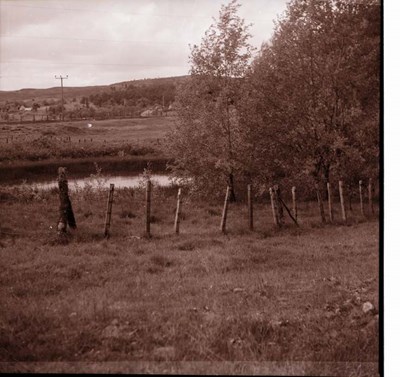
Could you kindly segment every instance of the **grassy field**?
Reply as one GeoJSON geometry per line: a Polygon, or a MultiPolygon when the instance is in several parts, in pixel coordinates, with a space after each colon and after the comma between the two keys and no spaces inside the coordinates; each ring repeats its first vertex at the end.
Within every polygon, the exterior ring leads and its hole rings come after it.
{"type": "Polygon", "coordinates": [[[94,162],[98,163],[106,173],[136,172],[142,171],[148,160],[152,162],[155,169],[164,171],[167,159],[164,149],[164,138],[175,122],[175,117],[159,117],[157,118],[147,118],[95,121],[87,121],[56,123],[15,124],[0,126],[0,184],[15,184],[26,180],[33,183],[35,179],[52,179],[56,173],[58,166],[67,166],[71,173],[81,176],[93,173],[94,162]]]}
{"type": "Polygon", "coordinates": [[[5,161],[42,160],[58,158],[77,158],[99,156],[133,154],[138,150],[147,148],[150,152],[155,151],[161,153],[162,140],[175,121],[174,117],[159,117],[155,118],[144,118],[94,121],[90,120],[73,122],[55,123],[17,124],[4,125],[0,127],[0,140],[1,144],[0,161],[5,161]]]}
{"type": "Polygon", "coordinates": [[[1,193],[0,234],[1,265],[0,366],[1,371],[69,372],[193,373],[374,376],[378,374],[378,246],[379,232],[377,218],[362,219],[356,210],[350,214],[348,224],[320,224],[316,203],[300,203],[299,208],[300,228],[295,227],[287,217],[284,229],[274,229],[269,203],[265,200],[255,205],[255,231],[247,231],[245,204],[230,204],[226,236],[218,232],[222,203],[206,204],[188,198],[184,199],[180,236],[173,233],[176,188],[154,188],[151,239],[144,237],[144,192],[138,189],[116,190],[109,240],[102,237],[107,192],[88,189],[70,193],[78,228],[65,246],[57,242],[55,229],[58,215],[58,198],[56,190],[44,193],[27,190],[12,194],[1,193]]]}

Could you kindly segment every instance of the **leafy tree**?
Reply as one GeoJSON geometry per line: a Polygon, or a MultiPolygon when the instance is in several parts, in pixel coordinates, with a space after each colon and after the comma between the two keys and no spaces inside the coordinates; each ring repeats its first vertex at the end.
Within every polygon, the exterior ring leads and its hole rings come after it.
{"type": "Polygon", "coordinates": [[[378,148],[380,12],[379,4],[373,0],[362,2],[331,0],[293,0],[288,6],[286,13],[276,24],[275,32],[270,42],[263,45],[261,53],[255,61],[251,77],[252,105],[243,110],[242,119],[250,131],[250,136],[257,141],[256,172],[270,171],[275,178],[288,176],[308,178],[310,183],[328,181],[332,178],[362,177],[373,166],[377,166],[378,148]]]}
{"type": "Polygon", "coordinates": [[[205,193],[216,189],[220,190],[227,183],[231,186],[232,190],[231,200],[235,200],[234,180],[235,174],[239,173],[240,163],[240,157],[238,153],[241,141],[236,106],[240,99],[242,84],[248,69],[253,50],[248,41],[251,36],[249,32],[249,27],[237,14],[240,5],[235,0],[220,9],[219,17],[205,33],[200,46],[194,45],[191,50],[190,60],[191,64],[190,77],[178,90],[177,99],[178,123],[176,128],[169,137],[170,154],[175,158],[171,168],[176,176],[184,179],[190,178],[199,192],[205,193]]]}
{"type": "Polygon", "coordinates": [[[32,110],[35,111],[40,108],[40,104],[36,102],[32,105],[32,110]]]}

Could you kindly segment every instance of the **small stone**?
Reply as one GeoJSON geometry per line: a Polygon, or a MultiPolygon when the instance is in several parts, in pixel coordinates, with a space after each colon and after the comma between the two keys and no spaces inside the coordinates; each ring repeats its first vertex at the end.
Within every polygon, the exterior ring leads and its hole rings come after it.
{"type": "Polygon", "coordinates": [[[338,336],[338,332],[335,330],[331,330],[329,334],[331,338],[336,338],[338,336]]]}
{"type": "Polygon", "coordinates": [[[71,312],[73,313],[70,313],[69,317],[73,317],[78,315],[77,314],[76,312],[71,312]]]}
{"type": "Polygon", "coordinates": [[[340,308],[340,312],[347,312],[351,311],[351,310],[353,307],[352,301],[349,299],[345,301],[340,308]]]}
{"type": "Polygon", "coordinates": [[[365,328],[369,330],[372,330],[376,328],[376,330],[378,326],[378,322],[374,319],[370,320],[372,321],[369,321],[365,328]]]}
{"type": "Polygon", "coordinates": [[[108,338],[119,337],[120,333],[118,328],[117,327],[113,325],[109,325],[104,329],[102,333],[103,337],[108,338]]]}
{"type": "Polygon", "coordinates": [[[239,347],[242,345],[242,340],[239,338],[231,338],[228,342],[228,346],[239,347]]]}
{"type": "Polygon", "coordinates": [[[233,291],[235,293],[243,292],[245,290],[242,288],[234,288],[233,291]]]}
{"type": "Polygon", "coordinates": [[[364,313],[367,313],[374,310],[374,307],[372,303],[370,302],[365,302],[363,305],[362,309],[364,313]]]}
{"type": "Polygon", "coordinates": [[[111,324],[115,326],[118,325],[118,319],[113,319],[111,323],[111,324]]]}
{"type": "Polygon", "coordinates": [[[154,349],[153,354],[156,358],[163,360],[170,360],[175,358],[176,351],[174,346],[167,346],[165,347],[159,347],[154,349]]]}
{"type": "Polygon", "coordinates": [[[270,320],[270,326],[274,329],[279,327],[283,325],[281,324],[284,322],[276,320],[272,320],[271,322],[270,320]]]}
{"type": "Polygon", "coordinates": [[[330,311],[326,313],[325,312],[325,317],[329,319],[335,316],[335,313],[334,313],[330,311]]]}
{"type": "Polygon", "coordinates": [[[361,298],[358,293],[355,293],[353,297],[353,303],[357,305],[360,305],[361,301],[361,298]]]}

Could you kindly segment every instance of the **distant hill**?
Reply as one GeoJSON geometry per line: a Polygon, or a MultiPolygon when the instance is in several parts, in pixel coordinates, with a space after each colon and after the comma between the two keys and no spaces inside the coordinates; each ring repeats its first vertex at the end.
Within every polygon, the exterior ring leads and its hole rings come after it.
{"type": "MultiPolygon", "coordinates": [[[[66,100],[70,100],[74,98],[87,97],[111,90],[121,90],[126,88],[131,85],[136,86],[148,86],[156,84],[176,84],[182,81],[189,76],[178,76],[176,77],[159,78],[149,79],[144,79],[127,81],[108,85],[79,87],[68,87],[68,85],[64,87],[64,97],[66,100]]],[[[40,89],[28,88],[15,91],[0,91],[0,102],[11,101],[31,101],[29,100],[42,101],[52,99],[60,99],[60,86],[44,89],[40,89]]]]}

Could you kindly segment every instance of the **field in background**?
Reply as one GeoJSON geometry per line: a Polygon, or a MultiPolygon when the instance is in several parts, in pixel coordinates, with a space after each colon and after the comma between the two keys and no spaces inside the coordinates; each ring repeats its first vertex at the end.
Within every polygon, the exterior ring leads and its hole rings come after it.
{"type": "MultiPolygon", "coordinates": [[[[79,371],[79,362],[90,363],[80,371],[119,371],[177,373],[184,371],[191,373],[216,371],[220,373],[260,373],[352,375],[357,376],[377,375],[378,347],[378,223],[375,216],[369,219],[360,218],[357,207],[349,216],[349,224],[320,225],[317,203],[299,203],[299,229],[286,216],[286,226],[280,230],[274,229],[269,202],[255,204],[255,232],[247,231],[246,207],[242,204],[229,205],[227,235],[218,232],[222,203],[206,204],[184,199],[180,236],[173,234],[176,188],[166,189],[155,188],[153,194],[152,239],[144,238],[144,190],[116,190],[111,225],[111,239],[102,238],[107,192],[87,190],[70,194],[78,228],[68,245],[59,245],[55,240],[58,205],[57,189],[47,193],[20,193],[19,197],[3,197],[0,219],[1,274],[0,361],[13,364],[1,364],[3,371],[79,371]],[[364,313],[365,303],[371,303],[374,308],[364,313]],[[34,364],[34,362],[60,362],[60,364],[34,364]],[[178,361],[184,364],[164,364],[170,361],[178,361]]],[[[339,219],[339,206],[335,203],[335,215],[339,219]]]]}
{"type": "Polygon", "coordinates": [[[58,166],[68,166],[72,174],[76,173],[90,175],[93,171],[93,165],[95,161],[109,170],[123,172],[142,170],[147,161],[153,161],[158,167],[165,166],[166,158],[164,151],[164,138],[175,122],[175,117],[155,117],[153,118],[143,118],[118,120],[88,121],[56,123],[44,123],[9,125],[0,126],[0,183],[18,183],[24,179],[33,180],[35,176],[46,179],[53,178],[58,166]]]}
{"type": "Polygon", "coordinates": [[[83,147],[84,139],[88,144],[92,138],[93,143],[99,143],[103,144],[105,139],[107,146],[121,145],[126,143],[139,141],[143,142],[152,141],[163,138],[165,134],[172,126],[175,120],[175,117],[153,117],[151,118],[117,119],[115,120],[88,120],[69,122],[57,122],[53,123],[39,122],[28,124],[12,124],[0,126],[0,140],[4,148],[7,138],[10,143],[29,142],[38,138],[44,137],[53,138],[54,140],[70,137],[73,144],[81,142],[83,147]],[[89,123],[93,127],[88,127],[89,123]]]}

